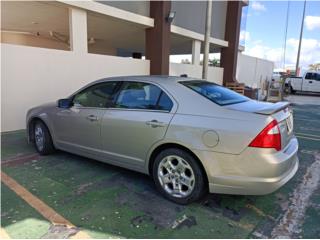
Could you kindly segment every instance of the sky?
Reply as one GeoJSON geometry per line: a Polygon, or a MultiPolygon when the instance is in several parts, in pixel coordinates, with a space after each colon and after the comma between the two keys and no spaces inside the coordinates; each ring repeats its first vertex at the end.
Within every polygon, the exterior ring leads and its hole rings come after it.
{"type": "MultiPolygon", "coordinates": [[[[284,50],[286,21],[288,5],[288,1],[253,1],[251,0],[247,9],[243,11],[243,21],[246,17],[245,28],[243,25],[240,35],[240,42],[245,41],[245,54],[274,61],[276,68],[283,68],[284,64],[284,50]]],[[[306,6],[305,19],[300,60],[300,65],[302,70],[306,70],[309,64],[320,63],[320,1],[307,1],[306,6]]],[[[304,1],[289,1],[289,18],[288,22],[285,61],[285,66],[294,69],[296,62],[303,9],[304,1]]]]}

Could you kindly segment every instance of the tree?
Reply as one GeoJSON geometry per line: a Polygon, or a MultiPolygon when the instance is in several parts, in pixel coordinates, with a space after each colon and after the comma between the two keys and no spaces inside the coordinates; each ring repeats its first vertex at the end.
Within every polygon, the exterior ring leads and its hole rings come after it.
{"type": "MultiPolygon", "coordinates": [[[[209,66],[218,67],[220,67],[220,60],[215,58],[213,59],[209,59],[209,63],[208,61],[209,66]]],[[[203,60],[201,60],[200,63],[200,65],[203,65],[203,60]]]]}
{"type": "Polygon", "coordinates": [[[313,63],[315,64],[310,64],[309,66],[309,70],[313,70],[317,71],[320,70],[320,63],[313,63]]]}
{"type": "Polygon", "coordinates": [[[190,60],[188,59],[182,59],[181,62],[183,64],[191,64],[190,60]]]}
{"type": "Polygon", "coordinates": [[[210,60],[209,61],[209,66],[220,67],[220,60],[215,58],[210,60]]]}

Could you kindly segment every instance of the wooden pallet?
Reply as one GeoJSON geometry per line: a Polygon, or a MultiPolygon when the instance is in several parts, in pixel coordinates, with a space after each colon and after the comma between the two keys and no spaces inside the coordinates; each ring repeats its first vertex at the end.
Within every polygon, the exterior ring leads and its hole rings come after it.
{"type": "Polygon", "coordinates": [[[228,88],[231,90],[232,90],[243,95],[244,95],[245,84],[241,83],[237,83],[233,82],[231,83],[227,83],[226,86],[228,88]]]}

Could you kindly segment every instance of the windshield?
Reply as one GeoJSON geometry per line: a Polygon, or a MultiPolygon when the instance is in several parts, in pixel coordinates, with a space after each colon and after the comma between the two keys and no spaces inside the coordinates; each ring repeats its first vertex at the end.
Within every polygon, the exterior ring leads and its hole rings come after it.
{"type": "Polygon", "coordinates": [[[239,103],[244,102],[249,100],[250,99],[246,97],[226,88],[216,84],[210,82],[204,81],[192,80],[194,81],[187,81],[179,82],[183,85],[191,89],[215,103],[219,105],[227,105],[239,103]]]}

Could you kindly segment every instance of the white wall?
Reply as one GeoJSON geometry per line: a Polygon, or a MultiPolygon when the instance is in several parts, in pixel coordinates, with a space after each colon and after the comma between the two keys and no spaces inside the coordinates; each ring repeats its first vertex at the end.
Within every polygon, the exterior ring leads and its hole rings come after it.
{"type": "Polygon", "coordinates": [[[90,82],[98,79],[112,76],[131,75],[148,75],[150,71],[149,68],[150,65],[148,60],[142,60],[103,55],[89,54],[81,54],[69,51],[47,49],[7,44],[1,44],[1,121],[1,132],[25,128],[25,118],[27,110],[33,107],[46,102],[55,101],[60,98],[66,97],[84,85],[90,82]]]}
{"type": "MultiPolygon", "coordinates": [[[[202,78],[202,66],[199,65],[187,64],[174,63],[170,63],[169,72],[170,75],[175,76],[179,76],[182,74],[187,74],[189,78],[190,77],[198,78],[202,78]]],[[[211,81],[222,85],[223,79],[223,68],[215,67],[208,67],[208,81],[211,81]]]]}
{"type": "Polygon", "coordinates": [[[38,36],[30,34],[19,33],[9,32],[5,32],[1,31],[1,43],[4,43],[22,45],[36,47],[46,48],[55,49],[66,50],[70,51],[68,44],[58,41],[54,40],[53,38],[38,36]]]}
{"type": "Polygon", "coordinates": [[[238,55],[237,72],[236,77],[237,75],[237,80],[241,83],[245,83],[245,86],[246,85],[253,88],[261,88],[263,85],[265,81],[269,81],[272,79],[272,75],[274,66],[274,62],[266,60],[249,56],[239,53],[238,55]]]}

